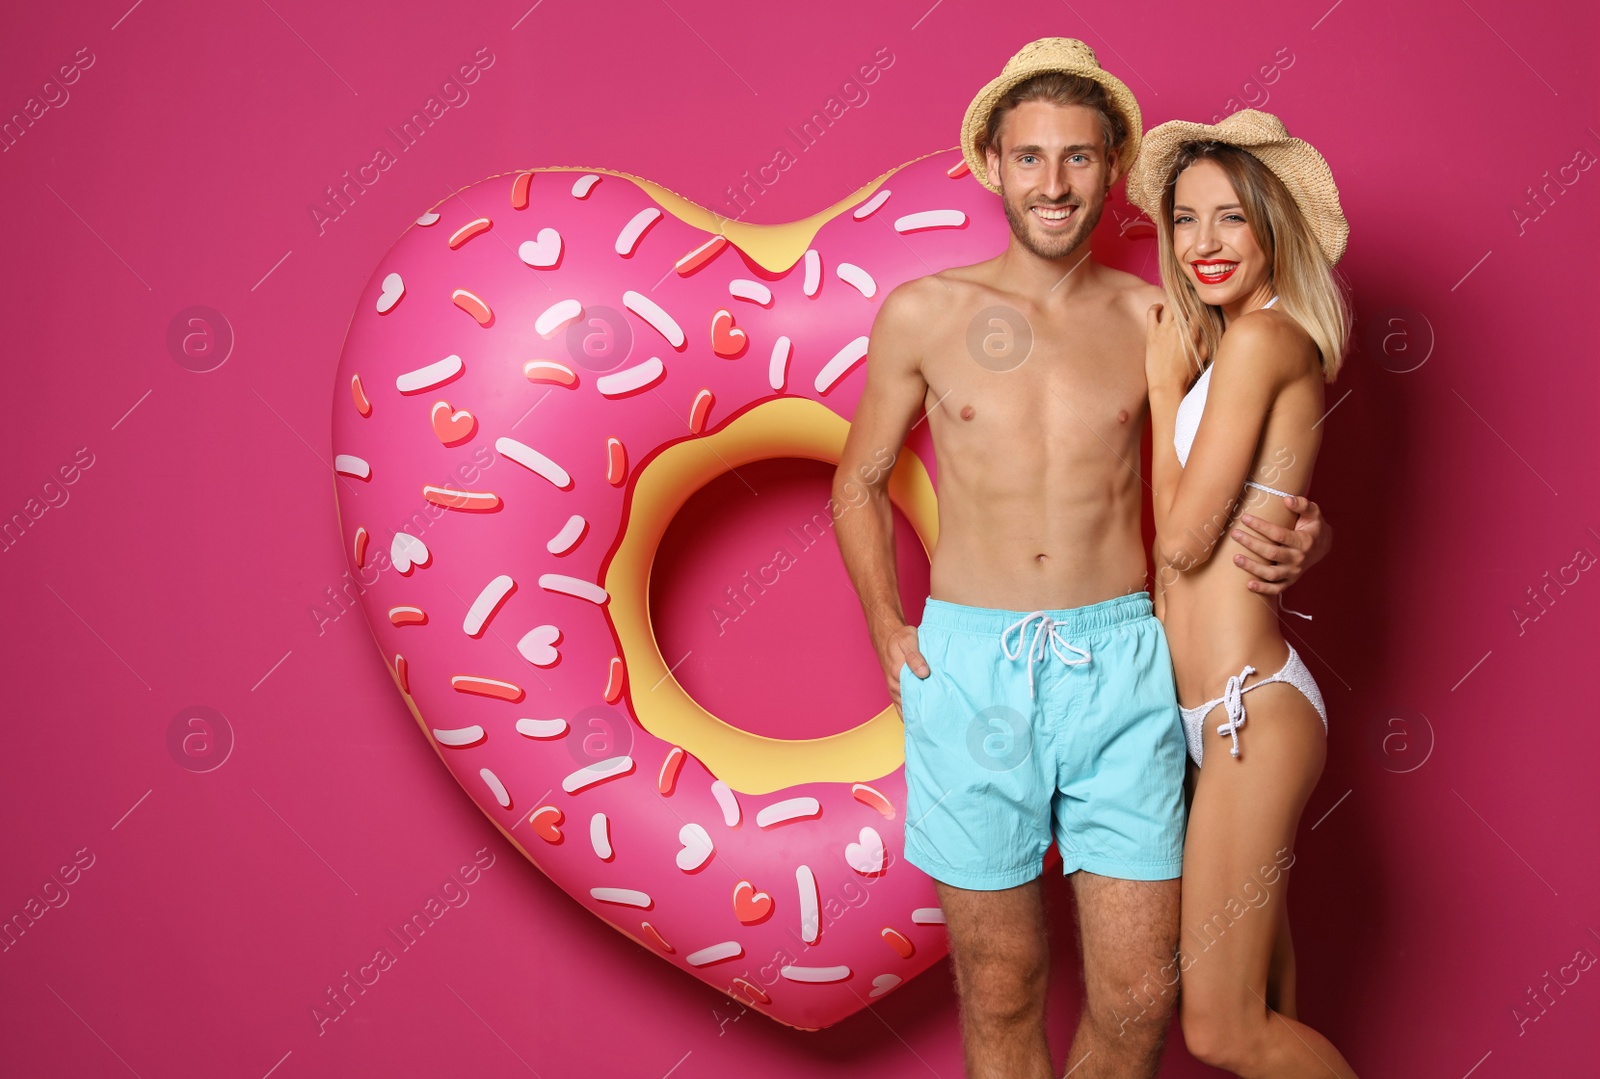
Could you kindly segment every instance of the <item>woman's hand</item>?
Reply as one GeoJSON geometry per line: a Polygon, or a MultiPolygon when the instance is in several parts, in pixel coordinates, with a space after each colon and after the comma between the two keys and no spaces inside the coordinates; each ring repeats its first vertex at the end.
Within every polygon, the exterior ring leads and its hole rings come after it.
{"type": "Polygon", "coordinates": [[[1200,349],[1199,327],[1194,327],[1187,337],[1183,333],[1172,310],[1162,303],[1154,303],[1146,313],[1146,368],[1147,382],[1151,391],[1174,390],[1180,393],[1186,391],[1195,376],[1200,349]]]}

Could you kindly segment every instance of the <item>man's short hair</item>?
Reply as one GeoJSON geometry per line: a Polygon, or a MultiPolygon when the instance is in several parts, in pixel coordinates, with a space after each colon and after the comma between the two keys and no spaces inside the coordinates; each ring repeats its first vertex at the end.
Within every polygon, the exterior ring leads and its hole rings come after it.
{"type": "Polygon", "coordinates": [[[999,153],[998,139],[1002,122],[1011,109],[1025,101],[1044,100],[1060,106],[1081,105],[1094,109],[1098,116],[1108,157],[1116,157],[1119,168],[1127,163],[1121,161],[1120,156],[1126,147],[1130,134],[1126,120],[1120,111],[1114,108],[1103,85],[1088,77],[1062,72],[1043,72],[1019,83],[1004,94],[991,111],[978,150],[983,154],[993,145],[999,153]]]}

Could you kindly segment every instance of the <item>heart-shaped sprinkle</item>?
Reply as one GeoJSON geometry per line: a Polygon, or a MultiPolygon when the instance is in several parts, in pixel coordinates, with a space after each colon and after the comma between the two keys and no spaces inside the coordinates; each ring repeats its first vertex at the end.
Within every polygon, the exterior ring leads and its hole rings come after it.
{"type": "Polygon", "coordinates": [[[885,858],[885,849],[882,838],[874,828],[868,826],[861,828],[859,841],[847,844],[845,850],[845,858],[849,865],[859,873],[866,875],[876,875],[883,870],[885,858]]]}
{"type": "Polygon", "coordinates": [[[736,327],[732,313],[727,308],[719,308],[714,314],[711,325],[711,333],[712,349],[715,354],[724,358],[734,358],[743,353],[748,343],[746,332],[736,327]]]}
{"type": "Polygon", "coordinates": [[[540,230],[535,240],[524,241],[518,248],[518,256],[526,265],[536,268],[551,268],[559,261],[562,249],[562,238],[555,228],[546,227],[540,230]]]}
{"type": "Polygon", "coordinates": [[[771,915],[773,907],[773,899],[768,893],[757,891],[749,881],[741,880],[735,887],[732,898],[735,915],[742,924],[748,925],[761,922],[771,915]]]}
{"type": "Polygon", "coordinates": [[[470,438],[475,432],[477,425],[475,417],[467,410],[452,410],[448,402],[441,400],[432,405],[431,420],[432,428],[441,443],[447,446],[456,445],[470,438]]]}
{"type": "Polygon", "coordinates": [[[547,667],[554,665],[559,659],[559,653],[554,646],[561,638],[560,630],[552,625],[541,625],[527,632],[518,643],[517,648],[524,658],[536,666],[547,667]]]}
{"type": "Polygon", "coordinates": [[[402,277],[398,272],[391,272],[383,279],[380,296],[377,301],[376,309],[379,314],[386,314],[397,304],[404,294],[405,290],[402,277]]]}
{"type": "Polygon", "coordinates": [[[902,980],[899,976],[891,974],[878,975],[873,980],[873,988],[868,993],[869,998],[879,997],[899,985],[902,980]]]}
{"type": "Polygon", "coordinates": [[[562,842],[563,836],[559,826],[564,818],[563,812],[555,806],[545,805],[535,810],[529,819],[529,824],[534,833],[549,843],[558,844],[562,842]]]}
{"type": "Polygon", "coordinates": [[[679,841],[683,848],[676,855],[676,864],[683,872],[695,872],[705,865],[715,851],[711,836],[703,826],[693,823],[689,823],[682,826],[679,832],[679,841]]]}
{"type": "Polygon", "coordinates": [[[397,532],[393,538],[390,554],[391,562],[402,575],[408,576],[414,567],[426,566],[430,562],[431,554],[425,543],[419,538],[404,532],[397,532]]]}

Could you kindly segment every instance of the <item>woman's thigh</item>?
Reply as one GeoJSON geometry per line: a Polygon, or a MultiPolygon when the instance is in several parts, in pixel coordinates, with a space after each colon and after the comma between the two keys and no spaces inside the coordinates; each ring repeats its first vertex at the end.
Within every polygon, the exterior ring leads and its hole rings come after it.
{"type": "Polygon", "coordinates": [[[1205,764],[1199,771],[1189,815],[1181,896],[1183,1008],[1225,1013],[1249,1006],[1264,1014],[1268,977],[1286,893],[1296,831],[1303,808],[1321,773],[1327,751],[1322,721],[1308,700],[1292,687],[1275,682],[1245,695],[1247,722],[1240,727],[1241,757],[1230,756],[1231,739],[1215,732],[1226,715],[1220,706],[1205,718],[1205,764]]]}

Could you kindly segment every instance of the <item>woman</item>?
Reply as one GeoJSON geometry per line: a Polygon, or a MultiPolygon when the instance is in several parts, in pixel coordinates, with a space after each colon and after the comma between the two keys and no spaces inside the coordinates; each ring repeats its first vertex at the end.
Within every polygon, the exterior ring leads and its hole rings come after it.
{"type": "Polygon", "coordinates": [[[1157,222],[1166,303],[1152,306],[1148,320],[1147,363],[1154,457],[1156,608],[1168,636],[1191,757],[1193,789],[1183,866],[1180,1021],[1190,1053],[1239,1076],[1354,1076],[1331,1042],[1296,1018],[1294,961],[1286,914],[1287,877],[1298,821],[1325,764],[1325,707],[1312,675],[1278,630],[1278,610],[1238,582],[1244,550],[1231,533],[1241,511],[1289,527],[1318,453],[1325,385],[1338,371],[1349,330],[1349,313],[1332,273],[1348,234],[1331,173],[1320,155],[1269,114],[1246,109],[1213,126],[1174,121],[1151,130],[1128,182],[1128,196],[1157,222]]]}

